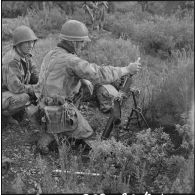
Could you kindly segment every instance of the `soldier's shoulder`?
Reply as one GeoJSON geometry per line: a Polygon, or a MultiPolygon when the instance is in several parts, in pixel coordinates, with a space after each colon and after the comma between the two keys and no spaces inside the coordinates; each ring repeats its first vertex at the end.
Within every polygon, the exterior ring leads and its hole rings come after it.
{"type": "Polygon", "coordinates": [[[10,50],[6,53],[5,54],[2,59],[2,63],[3,65],[10,64],[10,63],[13,64],[15,62],[16,63],[20,61],[20,58],[12,48],[11,50],[10,50]]]}
{"type": "Polygon", "coordinates": [[[66,59],[66,61],[71,61],[75,59],[78,59],[78,56],[74,54],[68,52],[64,49],[60,47],[56,47],[55,50],[57,56],[58,54],[58,58],[64,60],[62,59],[66,59]]]}

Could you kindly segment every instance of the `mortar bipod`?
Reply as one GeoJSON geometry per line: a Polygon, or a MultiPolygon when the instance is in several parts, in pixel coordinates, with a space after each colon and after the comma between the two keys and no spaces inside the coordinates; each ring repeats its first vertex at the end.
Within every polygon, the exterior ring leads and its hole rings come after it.
{"type": "Polygon", "coordinates": [[[131,122],[131,121],[136,119],[137,120],[137,124],[139,128],[141,128],[141,124],[140,121],[143,120],[148,129],[149,127],[149,126],[144,116],[143,115],[142,110],[138,105],[137,107],[136,96],[135,98],[136,94],[140,94],[140,91],[137,89],[131,89],[130,92],[132,93],[134,108],[131,109],[131,111],[130,116],[129,116],[126,124],[124,128],[124,130],[129,130],[129,126],[131,122]],[[134,115],[136,116],[133,116],[134,115]]]}

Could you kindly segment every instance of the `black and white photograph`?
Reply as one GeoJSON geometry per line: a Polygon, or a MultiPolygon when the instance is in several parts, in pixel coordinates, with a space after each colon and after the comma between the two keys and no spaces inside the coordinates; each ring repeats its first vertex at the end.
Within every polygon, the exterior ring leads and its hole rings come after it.
{"type": "Polygon", "coordinates": [[[1,5],[1,194],[136,194],[194,194],[194,40],[194,1],[6,1],[2,0],[1,5]]]}

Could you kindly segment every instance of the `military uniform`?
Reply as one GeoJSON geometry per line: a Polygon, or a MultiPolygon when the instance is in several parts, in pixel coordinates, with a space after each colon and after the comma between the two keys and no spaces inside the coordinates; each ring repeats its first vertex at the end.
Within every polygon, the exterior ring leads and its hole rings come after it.
{"type": "Polygon", "coordinates": [[[14,49],[12,49],[5,54],[2,60],[2,113],[5,115],[10,115],[14,114],[21,109],[25,107],[25,105],[30,103],[30,98],[29,93],[31,87],[32,89],[32,85],[37,83],[38,81],[38,73],[35,65],[32,63],[31,56],[29,56],[25,58],[20,57],[14,49]]]}
{"type": "MultiPolygon", "coordinates": [[[[74,96],[76,90],[80,84],[80,80],[81,78],[89,80],[94,84],[105,84],[113,82],[123,76],[123,73],[120,67],[106,66],[99,66],[93,63],[90,63],[80,58],[75,54],[69,53],[67,50],[60,47],[56,47],[56,48],[52,50],[47,54],[43,60],[39,77],[39,95],[42,100],[48,97],[52,98],[57,96],[63,99],[71,100],[74,96]]],[[[90,137],[93,133],[92,129],[77,109],[77,108],[72,105],[72,109],[76,112],[78,123],[77,128],[70,128],[66,130],[67,134],[74,137],[78,139],[82,139],[90,137]]],[[[73,123],[72,126],[76,126],[73,123]]]]}
{"type": "MultiPolygon", "coordinates": [[[[43,115],[42,120],[46,126],[46,132],[51,135],[53,134],[61,136],[67,135],[69,137],[73,137],[77,139],[81,139],[90,146],[90,140],[92,140],[93,131],[86,119],[82,116],[80,112],[74,104],[74,97],[78,90],[80,85],[81,79],[91,81],[93,85],[100,85],[112,83],[128,73],[131,69],[127,67],[99,66],[93,63],[91,63],[78,57],[77,52],[80,52],[85,42],[90,41],[88,30],[85,24],[76,20],[69,20],[63,24],[61,30],[59,37],[61,40],[54,49],[47,53],[43,60],[39,77],[39,82],[37,86],[37,91],[35,92],[39,100],[39,107],[43,115]]],[[[48,145],[52,139],[45,139],[49,142],[44,142],[44,135],[39,143],[43,143],[39,146],[40,150],[48,152],[48,145]]]]}
{"type": "Polygon", "coordinates": [[[113,85],[109,84],[105,85],[101,85],[97,88],[96,93],[96,97],[99,104],[99,108],[101,112],[106,113],[110,111],[112,107],[112,103],[114,99],[115,98],[119,96],[119,92],[118,91],[113,85]]]}

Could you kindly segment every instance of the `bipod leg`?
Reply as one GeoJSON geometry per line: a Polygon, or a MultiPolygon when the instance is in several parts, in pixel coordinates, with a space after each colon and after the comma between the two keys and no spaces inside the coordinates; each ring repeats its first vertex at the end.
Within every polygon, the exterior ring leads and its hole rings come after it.
{"type": "Polygon", "coordinates": [[[139,118],[140,120],[139,114],[140,114],[138,110],[136,108],[135,110],[137,122],[138,127],[141,128],[141,124],[139,118]]]}
{"type": "Polygon", "coordinates": [[[125,130],[127,130],[130,124],[133,114],[133,109],[132,109],[129,117],[128,118],[127,125],[126,123],[125,130]]]}
{"type": "Polygon", "coordinates": [[[137,124],[139,127],[140,129],[141,127],[141,125],[139,119],[139,112],[137,108],[137,104],[135,96],[135,93],[136,92],[132,91],[133,100],[134,104],[134,110],[136,114],[137,124]]]}
{"type": "Polygon", "coordinates": [[[146,117],[144,117],[142,112],[139,112],[140,115],[142,119],[147,127],[148,128],[150,128],[145,118],[146,117]]]}

